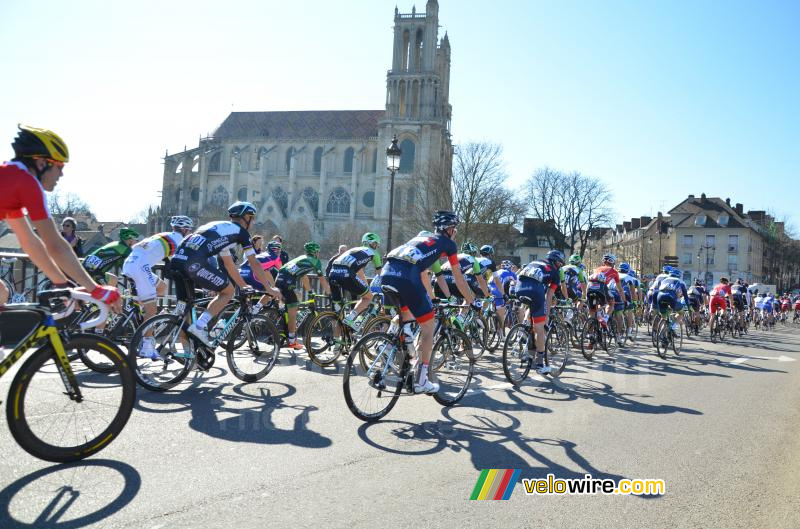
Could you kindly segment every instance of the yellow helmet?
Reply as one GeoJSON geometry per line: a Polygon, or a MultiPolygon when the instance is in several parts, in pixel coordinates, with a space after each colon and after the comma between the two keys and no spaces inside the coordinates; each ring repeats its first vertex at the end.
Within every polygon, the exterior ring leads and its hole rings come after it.
{"type": "Polygon", "coordinates": [[[20,130],[12,145],[15,152],[15,156],[21,158],[44,158],[54,162],[67,163],[69,160],[69,151],[64,141],[56,134],[50,130],[32,127],[20,124],[18,126],[20,130]]]}

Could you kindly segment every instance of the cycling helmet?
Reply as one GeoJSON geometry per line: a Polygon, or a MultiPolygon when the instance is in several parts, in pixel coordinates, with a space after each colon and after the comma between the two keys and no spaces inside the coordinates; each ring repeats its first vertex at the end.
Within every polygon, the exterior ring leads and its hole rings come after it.
{"type": "Polygon", "coordinates": [[[509,269],[512,267],[513,263],[509,260],[503,260],[500,265],[501,268],[504,269],[509,269]]]}
{"type": "Polygon", "coordinates": [[[190,229],[194,227],[192,219],[187,216],[182,215],[179,215],[171,217],[170,222],[171,227],[176,228],[188,228],[190,229]]]}
{"type": "Polygon", "coordinates": [[[629,263],[625,262],[624,262],[620,264],[619,268],[619,272],[626,273],[630,274],[629,273],[631,272],[629,263]]]}
{"type": "Polygon", "coordinates": [[[581,256],[578,254],[574,254],[569,257],[569,263],[575,265],[577,265],[581,263],[581,256]]]}
{"type": "Polygon", "coordinates": [[[361,240],[362,244],[369,245],[372,243],[381,244],[381,239],[376,233],[368,232],[363,235],[361,240]]]}
{"type": "Polygon", "coordinates": [[[674,268],[669,272],[670,277],[679,278],[683,277],[682,276],[682,272],[679,269],[675,268],[674,268]]]}
{"type": "Polygon", "coordinates": [[[51,131],[44,129],[32,127],[19,124],[19,133],[12,144],[16,158],[43,158],[50,161],[63,164],[69,162],[69,152],[65,143],[58,135],[51,131]]]}
{"type": "Polygon", "coordinates": [[[137,231],[131,228],[122,228],[119,232],[119,240],[122,242],[133,239],[138,239],[140,235],[137,231]]]}
{"type": "Polygon", "coordinates": [[[280,251],[282,247],[281,243],[273,240],[267,243],[266,247],[268,251],[273,252],[280,251]]]}
{"type": "Polygon", "coordinates": [[[480,247],[480,254],[484,256],[490,256],[494,254],[494,250],[492,246],[490,245],[484,245],[480,247]]]}
{"type": "Polygon", "coordinates": [[[311,241],[304,244],[304,251],[308,254],[314,254],[319,252],[321,247],[318,243],[311,241]]]}
{"type": "Polygon", "coordinates": [[[616,261],[616,258],[614,254],[605,254],[603,257],[603,262],[607,262],[613,266],[616,261]]]}
{"type": "Polygon", "coordinates": [[[247,214],[256,214],[256,207],[252,203],[243,201],[237,201],[230,205],[228,209],[229,216],[233,218],[239,218],[243,217],[247,214]]]}
{"type": "Polygon", "coordinates": [[[450,227],[457,226],[460,222],[459,216],[454,212],[447,210],[439,210],[434,213],[433,220],[433,225],[436,230],[444,230],[450,227]]]}
{"type": "Polygon", "coordinates": [[[425,230],[421,230],[417,235],[417,237],[430,237],[435,235],[435,233],[425,230]]]}
{"type": "Polygon", "coordinates": [[[558,264],[559,266],[563,266],[565,261],[565,256],[561,251],[557,250],[550,250],[546,255],[546,259],[550,262],[554,264],[558,264]]]}
{"type": "Polygon", "coordinates": [[[700,286],[701,284],[700,279],[695,279],[694,281],[694,285],[696,286],[700,286]]]}
{"type": "Polygon", "coordinates": [[[461,248],[461,252],[469,254],[473,254],[478,252],[478,247],[472,243],[470,242],[466,242],[462,244],[461,248]]]}
{"type": "Polygon", "coordinates": [[[662,268],[662,273],[667,274],[669,274],[672,267],[669,265],[664,265],[662,268]]]}

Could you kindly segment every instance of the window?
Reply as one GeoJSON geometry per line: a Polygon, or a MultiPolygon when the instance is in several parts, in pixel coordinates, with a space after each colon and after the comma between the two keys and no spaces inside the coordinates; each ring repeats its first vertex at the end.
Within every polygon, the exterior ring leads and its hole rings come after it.
{"type": "Polygon", "coordinates": [[[684,265],[692,265],[692,253],[688,252],[682,254],[681,264],[684,265]]]}
{"type": "Polygon", "coordinates": [[[684,271],[683,274],[683,281],[688,285],[691,283],[692,279],[692,275],[690,271],[684,271]]]}
{"type": "Polygon", "coordinates": [[[228,191],[224,187],[220,185],[212,192],[211,199],[211,203],[216,206],[225,207],[230,203],[228,191]]]}
{"type": "Polygon", "coordinates": [[[695,225],[701,227],[705,226],[707,218],[705,214],[698,214],[695,220],[695,225]]]}
{"type": "Polygon", "coordinates": [[[372,164],[372,173],[377,173],[377,169],[378,149],[377,148],[373,151],[372,164]]]}
{"type": "Polygon", "coordinates": [[[408,213],[412,213],[414,209],[415,203],[416,192],[416,188],[411,187],[407,189],[406,200],[406,210],[408,213]]]}
{"type": "Polygon", "coordinates": [[[548,237],[544,236],[538,236],[537,239],[537,246],[540,247],[550,247],[550,242],[548,237]]]}
{"type": "Polygon", "coordinates": [[[728,250],[728,252],[733,253],[738,253],[739,245],[739,239],[738,235],[729,235],[728,250]]]}
{"type": "Polygon", "coordinates": [[[363,194],[362,201],[363,205],[367,207],[368,208],[373,208],[374,206],[374,199],[375,197],[374,192],[370,191],[363,194]]]}
{"type": "Polygon", "coordinates": [[[729,219],[730,218],[728,214],[724,213],[723,213],[719,215],[718,220],[718,224],[723,227],[725,227],[728,225],[729,219]]]}
{"type": "Polygon", "coordinates": [[[727,256],[728,268],[729,270],[734,271],[738,270],[738,255],[736,254],[730,254],[727,256]]]}
{"type": "Polygon", "coordinates": [[[343,164],[343,172],[350,175],[353,171],[354,149],[351,146],[345,150],[343,164]]]}
{"type": "Polygon", "coordinates": [[[706,272],[705,277],[705,284],[710,287],[713,286],[713,273],[711,272],[706,272]]]}
{"type": "Polygon", "coordinates": [[[191,191],[191,200],[197,202],[199,199],[199,195],[200,191],[198,187],[194,187],[191,191]]]}
{"type": "Polygon", "coordinates": [[[529,254],[529,262],[532,261],[534,261],[538,259],[538,254],[529,254]]]}
{"type": "Polygon", "coordinates": [[[694,244],[693,237],[693,235],[683,235],[683,241],[682,246],[685,248],[693,248],[694,244]]]}
{"type": "Polygon", "coordinates": [[[400,148],[402,152],[399,169],[399,173],[412,173],[414,168],[415,148],[414,142],[409,139],[404,139],[400,144],[400,148]]]}
{"type": "Polygon", "coordinates": [[[710,251],[711,250],[715,249],[715,235],[706,235],[706,242],[705,246],[710,247],[710,251]]]}
{"type": "Polygon", "coordinates": [[[237,199],[240,201],[247,201],[248,193],[247,187],[241,187],[238,192],[237,195],[237,199]]]}
{"type": "Polygon", "coordinates": [[[316,176],[320,176],[321,172],[321,164],[322,160],[323,148],[318,146],[314,151],[313,160],[313,174],[316,176]]]}
{"type": "Polygon", "coordinates": [[[318,210],[319,196],[317,191],[310,187],[307,187],[303,189],[302,195],[308,203],[315,215],[318,210]]]}
{"type": "Polygon", "coordinates": [[[211,156],[209,164],[209,172],[219,172],[221,163],[221,153],[217,152],[211,156]]]}
{"type": "Polygon", "coordinates": [[[336,214],[348,214],[350,211],[350,196],[344,188],[338,187],[333,190],[333,191],[329,197],[326,209],[327,213],[336,214]]]}
{"type": "Polygon", "coordinates": [[[286,192],[280,187],[276,187],[272,193],[273,198],[284,211],[286,211],[288,207],[288,196],[286,192]]]}
{"type": "Polygon", "coordinates": [[[289,147],[286,152],[285,161],[285,169],[287,173],[290,171],[291,163],[291,161],[293,157],[295,152],[293,147],[289,147]]]}

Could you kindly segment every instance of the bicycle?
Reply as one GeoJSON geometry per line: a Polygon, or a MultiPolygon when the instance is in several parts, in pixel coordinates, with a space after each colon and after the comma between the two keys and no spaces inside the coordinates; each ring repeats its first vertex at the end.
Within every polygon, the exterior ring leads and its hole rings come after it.
{"type": "MultiPolygon", "coordinates": [[[[42,460],[62,463],[80,460],[99,452],[118,436],[129,419],[135,399],[136,382],[124,354],[112,341],[99,335],[59,330],[54,325],[55,318],[62,318],[74,309],[74,301],[92,303],[100,306],[99,317],[80,326],[84,331],[106,320],[108,308],[95,300],[87,293],[69,289],[59,289],[39,292],[39,304],[30,303],[0,307],[0,321],[5,320],[12,333],[20,334],[18,344],[0,364],[0,376],[6,373],[28,350],[37,349],[22,365],[11,382],[6,412],[10,432],[17,443],[28,453],[42,460]],[[86,351],[96,358],[103,358],[113,368],[102,372],[78,369],[69,358],[69,352],[76,349],[86,351]],[[49,302],[58,298],[69,298],[73,301],[62,312],[54,314],[49,302]]],[[[10,333],[4,328],[5,339],[10,333]]]]}
{"type": "MultiPolygon", "coordinates": [[[[535,338],[532,317],[523,323],[516,324],[508,333],[503,347],[503,368],[506,379],[515,386],[519,386],[527,377],[531,369],[536,355],[535,346],[535,338]]],[[[559,377],[565,368],[569,358],[571,332],[568,321],[572,317],[565,314],[572,310],[572,306],[558,305],[550,308],[548,322],[545,326],[546,333],[544,363],[551,368],[548,376],[554,379],[559,377]]]]}
{"type": "Polygon", "coordinates": [[[607,321],[600,321],[600,315],[602,311],[598,308],[595,312],[595,316],[590,316],[584,325],[581,333],[580,344],[581,352],[586,360],[591,360],[599,346],[612,358],[618,346],[617,339],[616,324],[612,315],[607,321]]]}
{"type": "Polygon", "coordinates": [[[251,315],[249,298],[253,295],[251,291],[239,291],[235,299],[214,319],[209,323],[212,346],[208,347],[185,330],[197,319],[197,305],[211,298],[195,301],[192,282],[184,276],[176,276],[176,280],[183,281],[187,299],[178,301],[174,313],[157,315],[144,322],[135,332],[129,348],[130,363],[136,366],[134,371],[138,382],[151,391],[165,391],[178,385],[195,367],[204,372],[212,368],[215,360],[214,349],[224,343],[228,367],[235,376],[245,382],[254,382],[266,376],[274,367],[280,351],[280,336],[275,326],[269,318],[261,314],[251,315]],[[158,359],[143,358],[138,355],[145,336],[154,338],[158,359]]]}
{"type": "Polygon", "coordinates": [[[671,349],[676,356],[680,355],[682,349],[683,337],[683,326],[678,324],[674,318],[675,312],[670,310],[663,314],[657,332],[656,350],[659,357],[666,360],[668,349],[671,349]]]}
{"type": "MultiPolygon", "coordinates": [[[[358,418],[367,422],[377,421],[390,412],[405,389],[407,394],[414,395],[414,370],[412,366],[412,356],[408,350],[402,325],[393,332],[374,331],[364,335],[357,341],[348,357],[343,379],[343,392],[348,408],[358,418]]],[[[429,377],[436,379],[440,385],[439,391],[431,396],[443,406],[452,406],[462,399],[466,393],[473,375],[475,361],[469,336],[453,326],[447,313],[447,308],[464,307],[460,305],[438,304],[434,309],[440,336],[435,340],[429,365],[429,377]]]]}

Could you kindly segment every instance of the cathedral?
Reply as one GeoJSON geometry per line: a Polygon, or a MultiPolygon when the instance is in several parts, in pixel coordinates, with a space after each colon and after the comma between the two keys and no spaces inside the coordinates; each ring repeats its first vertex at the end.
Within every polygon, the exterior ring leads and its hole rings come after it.
{"type": "Polygon", "coordinates": [[[394,202],[392,206],[393,244],[419,229],[430,210],[449,206],[453,148],[450,137],[451,107],[449,100],[450,45],[447,33],[439,40],[438,1],[428,0],[425,13],[400,13],[395,7],[391,70],[387,72],[385,108],[380,110],[232,112],[210,137],[201,138],[197,147],[165,156],[161,205],[151,217],[151,230],[166,229],[170,215],[187,214],[199,223],[226,218],[226,207],[235,200],[247,200],[257,205],[258,213],[251,233],[268,237],[280,233],[295,249],[309,239],[318,240],[329,251],[340,243],[356,244],[364,231],[375,231],[386,240],[390,208],[390,174],[386,167],[386,150],[395,135],[402,154],[394,185],[394,202]]]}

